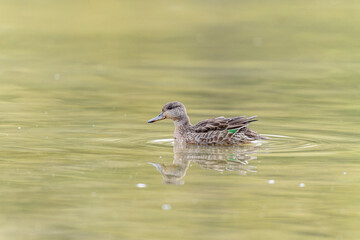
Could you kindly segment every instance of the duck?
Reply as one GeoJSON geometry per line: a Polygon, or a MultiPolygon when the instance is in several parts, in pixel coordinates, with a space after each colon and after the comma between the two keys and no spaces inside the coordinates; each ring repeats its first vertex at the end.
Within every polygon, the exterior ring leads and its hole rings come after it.
{"type": "Polygon", "coordinates": [[[174,102],[169,102],[164,105],[160,114],[154,118],[148,120],[148,123],[152,123],[166,119],[169,119],[173,121],[175,126],[174,133],[174,137],[175,143],[179,143],[199,145],[224,145],[228,146],[245,144],[255,140],[268,139],[247,127],[251,123],[255,121],[257,116],[248,117],[244,116],[239,116],[230,118],[226,118],[223,116],[201,121],[195,125],[192,125],[184,104],[175,100],[174,102]]]}

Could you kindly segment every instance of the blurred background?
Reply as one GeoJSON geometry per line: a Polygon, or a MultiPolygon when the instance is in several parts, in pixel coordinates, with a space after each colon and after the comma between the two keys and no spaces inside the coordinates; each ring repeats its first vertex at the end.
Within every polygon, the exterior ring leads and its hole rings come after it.
{"type": "Polygon", "coordinates": [[[0,0],[0,173],[1,187],[0,239],[287,239],[359,239],[360,209],[359,119],[360,115],[360,28],[359,1],[319,0],[290,2],[282,0],[200,1],[100,1],[86,0],[44,1],[0,0]],[[169,120],[150,125],[146,121],[158,115],[164,103],[177,100],[186,104],[193,125],[201,120],[218,116],[259,115],[259,122],[251,123],[251,128],[270,137],[270,140],[235,149],[173,149],[171,142],[173,125],[169,120]],[[167,179],[176,174],[176,181],[167,179]]]}

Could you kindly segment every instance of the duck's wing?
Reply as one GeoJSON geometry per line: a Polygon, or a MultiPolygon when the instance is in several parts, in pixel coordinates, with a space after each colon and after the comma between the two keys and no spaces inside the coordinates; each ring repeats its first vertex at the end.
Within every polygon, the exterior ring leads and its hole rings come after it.
{"type": "Polygon", "coordinates": [[[201,132],[218,131],[242,128],[246,126],[250,123],[256,121],[254,118],[258,116],[247,117],[243,116],[237,116],[239,117],[229,118],[221,117],[210,119],[204,120],[193,126],[195,132],[201,132]]]}

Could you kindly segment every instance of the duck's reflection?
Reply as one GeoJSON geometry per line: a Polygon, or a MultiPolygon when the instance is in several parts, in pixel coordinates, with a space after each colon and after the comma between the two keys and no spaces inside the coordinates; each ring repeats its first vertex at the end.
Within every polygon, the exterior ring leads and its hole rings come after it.
{"type": "Polygon", "coordinates": [[[183,178],[185,176],[191,162],[198,164],[201,168],[219,171],[235,171],[241,175],[245,175],[249,172],[256,172],[256,167],[249,164],[249,163],[257,158],[254,154],[260,149],[253,145],[247,145],[234,147],[214,146],[201,146],[177,144],[175,143],[173,148],[174,152],[174,161],[170,164],[156,163],[150,162],[162,175],[164,184],[172,184],[177,185],[184,184],[183,178]]]}

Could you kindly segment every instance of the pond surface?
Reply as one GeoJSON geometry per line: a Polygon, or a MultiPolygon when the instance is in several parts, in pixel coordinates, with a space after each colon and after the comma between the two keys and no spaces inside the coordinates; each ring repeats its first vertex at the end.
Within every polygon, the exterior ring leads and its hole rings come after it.
{"type": "Polygon", "coordinates": [[[360,118],[359,7],[358,1],[303,1],[295,4],[284,1],[212,1],[205,5],[201,2],[136,1],[36,1],[29,3],[14,1],[0,1],[0,113],[0,151],[0,239],[287,239],[360,239],[360,173],[359,122],[360,118]],[[251,129],[271,138],[238,147],[179,147],[172,144],[173,124],[168,120],[147,125],[147,120],[156,116],[166,102],[177,100],[185,104],[193,124],[204,119],[221,116],[258,115],[259,121],[250,124],[251,129]]]}

